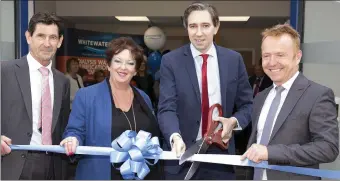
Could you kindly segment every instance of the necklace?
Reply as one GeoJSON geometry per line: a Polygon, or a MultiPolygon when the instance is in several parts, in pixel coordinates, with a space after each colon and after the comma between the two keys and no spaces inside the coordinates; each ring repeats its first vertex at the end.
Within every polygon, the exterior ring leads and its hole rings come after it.
{"type": "MultiPolygon", "coordinates": [[[[137,132],[136,129],[136,123],[134,111],[133,102],[132,105],[132,110],[134,121],[135,132],[137,132]]],[[[131,123],[124,111],[122,111],[122,112],[128,121],[130,128],[131,131],[132,129],[131,123]]]]}
{"type": "MultiPolygon", "coordinates": [[[[133,101],[133,92],[131,95],[130,101],[131,99],[132,110],[134,122],[135,131],[136,133],[136,122],[134,110],[133,101]]],[[[126,118],[129,124],[130,128],[130,130],[134,130],[132,128],[131,122],[123,110],[122,111],[122,112],[126,118]]],[[[118,103],[118,100],[114,93],[112,93],[114,97],[115,97],[117,101],[116,102],[117,106],[120,107],[118,103]]]]}

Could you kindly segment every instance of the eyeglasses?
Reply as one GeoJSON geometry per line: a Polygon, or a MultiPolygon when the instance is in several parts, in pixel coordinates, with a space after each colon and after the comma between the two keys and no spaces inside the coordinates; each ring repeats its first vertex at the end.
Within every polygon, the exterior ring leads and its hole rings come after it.
{"type": "Polygon", "coordinates": [[[121,60],[115,59],[112,61],[114,66],[118,66],[119,67],[125,65],[126,67],[133,68],[135,67],[136,63],[134,60],[123,61],[121,60]]]}

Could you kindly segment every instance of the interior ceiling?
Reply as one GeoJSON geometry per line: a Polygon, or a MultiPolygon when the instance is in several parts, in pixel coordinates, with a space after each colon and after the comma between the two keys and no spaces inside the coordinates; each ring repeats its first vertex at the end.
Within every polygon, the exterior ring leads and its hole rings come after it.
{"type": "MultiPolygon", "coordinates": [[[[166,26],[177,27],[182,27],[182,17],[148,17],[150,21],[151,22],[122,22],[118,20],[114,17],[92,17],[94,16],[87,17],[83,17],[77,16],[79,17],[63,17],[64,19],[70,23],[75,24],[113,24],[117,25],[132,24],[142,24],[146,25],[150,24],[156,26],[162,27],[166,26]]],[[[221,27],[234,28],[264,28],[272,26],[279,23],[284,23],[290,18],[288,17],[250,17],[248,21],[246,22],[221,22],[221,27]]]]}

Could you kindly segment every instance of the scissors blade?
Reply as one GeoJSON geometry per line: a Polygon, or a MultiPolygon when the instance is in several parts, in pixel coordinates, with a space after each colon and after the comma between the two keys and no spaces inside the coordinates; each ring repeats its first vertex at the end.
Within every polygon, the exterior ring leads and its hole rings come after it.
{"type": "Polygon", "coordinates": [[[195,173],[198,168],[198,167],[200,164],[200,162],[193,162],[186,175],[184,179],[185,180],[190,180],[195,173]]]}
{"type": "MultiPolygon", "coordinates": [[[[184,179],[185,180],[190,180],[195,173],[198,168],[198,167],[200,163],[201,162],[193,162],[188,171],[184,179]]],[[[209,147],[209,143],[208,145],[204,140],[201,146],[199,152],[198,150],[198,154],[202,154],[206,152],[209,147]]]]}
{"type": "Polygon", "coordinates": [[[187,149],[181,157],[179,161],[180,166],[183,163],[189,158],[193,155],[197,153],[201,148],[202,146],[203,141],[204,143],[204,138],[203,138],[198,141],[188,149],[187,149]]]}

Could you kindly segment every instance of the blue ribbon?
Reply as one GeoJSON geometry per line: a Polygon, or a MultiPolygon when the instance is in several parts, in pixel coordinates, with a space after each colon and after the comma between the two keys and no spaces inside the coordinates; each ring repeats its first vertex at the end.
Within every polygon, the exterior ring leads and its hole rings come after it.
{"type": "MultiPolygon", "coordinates": [[[[150,172],[148,165],[152,165],[157,163],[159,159],[170,160],[178,160],[173,153],[167,151],[163,151],[160,147],[159,141],[157,137],[151,137],[150,133],[143,131],[136,132],[128,130],[123,133],[116,139],[112,143],[112,148],[104,147],[78,146],[75,154],[97,155],[110,156],[110,160],[112,164],[117,163],[123,163],[119,169],[124,179],[144,179],[146,175],[150,172]],[[154,159],[153,163],[149,163],[146,159],[154,159]]],[[[275,170],[324,178],[336,179],[340,179],[340,171],[308,168],[290,166],[268,165],[267,160],[257,164],[248,160],[247,164],[232,163],[228,162],[228,165],[250,166],[253,167],[275,170]]],[[[59,153],[65,153],[65,149],[58,145],[10,145],[12,150],[22,150],[43,151],[59,153]]],[[[227,164],[222,160],[220,159],[219,164],[227,164]]],[[[200,160],[204,162],[209,162],[209,160],[200,160]]],[[[234,155],[222,155],[226,157],[234,155]]],[[[209,155],[208,153],[205,157],[209,155]]]]}
{"type": "Polygon", "coordinates": [[[311,176],[319,177],[323,178],[336,179],[340,179],[340,171],[332,170],[328,170],[309,168],[299,167],[289,166],[269,165],[267,161],[263,161],[259,163],[256,163],[249,161],[248,165],[252,167],[254,167],[268,169],[280,171],[293,173],[311,176]]]}
{"type": "Polygon", "coordinates": [[[110,159],[112,164],[116,163],[120,163],[124,162],[119,169],[123,179],[143,179],[150,171],[148,165],[152,165],[157,163],[162,152],[159,142],[158,138],[156,137],[151,138],[151,134],[142,130],[137,133],[131,130],[127,130],[116,139],[112,143],[112,148],[115,150],[110,153],[110,159]],[[148,162],[145,158],[154,159],[153,163],[148,162]]]}

